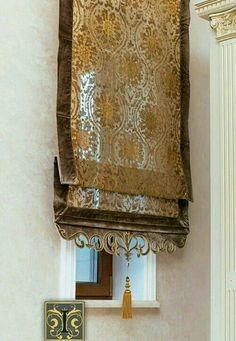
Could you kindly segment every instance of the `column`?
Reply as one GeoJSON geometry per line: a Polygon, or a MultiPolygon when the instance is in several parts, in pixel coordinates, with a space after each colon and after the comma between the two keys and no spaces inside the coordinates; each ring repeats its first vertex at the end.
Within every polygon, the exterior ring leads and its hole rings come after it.
{"type": "Polygon", "coordinates": [[[211,133],[211,246],[211,341],[236,341],[236,1],[224,0],[225,1],[209,0],[196,4],[196,10],[200,16],[209,21],[212,31],[211,58],[210,62],[211,66],[211,133]]]}

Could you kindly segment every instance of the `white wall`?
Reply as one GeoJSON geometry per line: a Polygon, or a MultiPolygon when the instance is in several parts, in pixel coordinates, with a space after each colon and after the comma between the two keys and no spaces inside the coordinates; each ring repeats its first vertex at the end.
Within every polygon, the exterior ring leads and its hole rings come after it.
{"type": "MultiPolygon", "coordinates": [[[[0,129],[0,179],[1,183],[0,208],[0,229],[1,233],[0,246],[1,253],[0,262],[0,341],[43,341],[43,300],[54,299],[59,295],[58,271],[59,267],[59,249],[60,241],[52,222],[53,218],[52,204],[53,194],[52,184],[53,166],[53,157],[56,153],[56,131],[55,116],[56,94],[56,75],[58,11],[58,0],[9,0],[1,2],[0,40],[1,44],[0,63],[1,114],[0,129]]],[[[208,67],[209,33],[208,24],[200,21],[193,11],[191,29],[191,81],[192,85],[190,119],[192,167],[195,203],[190,206],[191,233],[185,249],[177,251],[176,256],[162,255],[158,256],[158,297],[161,303],[161,311],[149,310],[135,311],[133,319],[129,321],[122,321],[119,310],[95,310],[89,309],[86,313],[86,327],[87,341],[209,341],[210,315],[209,290],[210,280],[209,263],[210,259],[209,234],[210,229],[209,194],[209,90],[208,85],[209,71],[208,67]]]]}

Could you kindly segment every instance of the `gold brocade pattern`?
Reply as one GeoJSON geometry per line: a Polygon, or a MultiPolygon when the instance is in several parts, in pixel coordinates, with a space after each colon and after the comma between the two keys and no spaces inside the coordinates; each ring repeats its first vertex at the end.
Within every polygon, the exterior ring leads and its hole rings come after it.
{"type": "MultiPolygon", "coordinates": [[[[73,17],[72,87],[71,120],[72,141],[78,182],[79,188],[71,188],[69,193],[78,193],[80,187],[89,188],[100,189],[107,207],[109,199],[121,206],[118,210],[125,211],[124,204],[128,199],[142,195],[147,205],[146,209],[154,214],[160,214],[159,207],[164,207],[166,202],[156,198],[174,199],[168,205],[165,215],[177,216],[177,199],[190,199],[183,170],[180,147],[181,143],[180,130],[181,126],[180,59],[180,12],[181,0],[74,0],[73,17]]],[[[82,190],[86,198],[90,190],[82,190]]],[[[77,202],[76,195],[72,201],[77,202]]]]}
{"type": "Polygon", "coordinates": [[[100,210],[130,213],[152,215],[157,216],[177,218],[179,215],[179,206],[177,200],[169,200],[152,197],[137,195],[136,196],[132,195],[117,193],[110,192],[92,188],[88,188],[84,189],[78,186],[71,186],[68,193],[67,202],[68,206],[81,208],[96,209],[100,210]]]}

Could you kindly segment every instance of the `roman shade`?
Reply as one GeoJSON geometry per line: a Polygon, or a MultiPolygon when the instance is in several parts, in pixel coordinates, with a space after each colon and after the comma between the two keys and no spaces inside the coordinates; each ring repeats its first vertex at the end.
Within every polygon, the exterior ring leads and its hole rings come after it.
{"type": "Polygon", "coordinates": [[[92,247],[99,251],[103,249],[112,254],[124,254],[128,262],[135,251],[139,255],[146,255],[150,250],[154,252],[165,251],[172,252],[178,247],[183,247],[189,232],[188,213],[188,203],[192,198],[191,180],[189,160],[188,118],[189,102],[189,43],[188,39],[189,21],[189,0],[60,0],[60,24],[59,37],[57,125],[59,148],[59,158],[55,159],[54,183],[55,193],[54,205],[56,225],[61,236],[68,240],[74,239],[79,247],[92,247]]]}

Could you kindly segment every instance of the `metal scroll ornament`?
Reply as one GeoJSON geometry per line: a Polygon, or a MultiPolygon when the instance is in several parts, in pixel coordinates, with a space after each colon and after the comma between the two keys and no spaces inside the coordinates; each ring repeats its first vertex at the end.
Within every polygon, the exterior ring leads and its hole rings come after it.
{"type": "MultiPolygon", "coordinates": [[[[80,248],[88,247],[97,251],[105,250],[108,253],[113,255],[122,256],[129,262],[135,253],[138,257],[147,255],[151,251],[155,253],[164,252],[173,253],[177,247],[181,247],[185,246],[186,236],[184,236],[180,239],[173,236],[174,235],[152,233],[144,234],[136,232],[110,231],[101,231],[83,228],[83,229],[77,231],[71,235],[69,239],[74,239],[76,246],[80,248]]],[[[62,236],[64,231],[58,226],[59,231],[62,236]]]]}
{"type": "Polygon", "coordinates": [[[48,303],[48,304],[53,306],[47,310],[46,323],[47,329],[47,340],[53,339],[60,340],[69,340],[73,339],[73,340],[77,339],[81,340],[80,336],[82,336],[82,332],[83,318],[81,310],[77,308],[78,304],[52,304],[48,303]]]}

